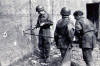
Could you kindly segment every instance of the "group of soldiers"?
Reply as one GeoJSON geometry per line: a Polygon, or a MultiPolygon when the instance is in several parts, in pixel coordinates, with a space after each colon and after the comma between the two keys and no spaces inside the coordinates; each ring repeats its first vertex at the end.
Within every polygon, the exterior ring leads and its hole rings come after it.
{"type": "MultiPolygon", "coordinates": [[[[72,48],[73,38],[75,38],[77,43],[79,44],[80,48],[82,48],[83,58],[87,66],[93,66],[93,62],[92,53],[93,49],[95,46],[96,42],[96,38],[95,33],[96,33],[95,28],[92,22],[86,18],[82,16],[84,15],[82,11],[78,10],[73,13],[73,15],[76,20],[76,22],[74,26],[73,22],[69,16],[71,15],[71,10],[69,8],[63,7],[61,10],[60,15],[61,13],[62,18],[57,22],[54,34],[54,40],[56,45],[58,49],[60,49],[62,60],[62,62],[65,58],[66,59],[66,63],[70,61],[70,55],[71,57],[70,52],[72,48]],[[68,55],[69,53],[69,56],[66,55],[68,55]]],[[[40,28],[39,32],[39,35],[42,35],[40,36],[39,37],[39,41],[38,45],[40,52],[41,55],[40,58],[42,61],[40,62],[47,63],[47,60],[49,56],[50,48],[50,38],[45,36],[50,36],[50,26],[54,25],[53,24],[53,22],[50,18],[49,15],[45,10],[43,6],[38,5],[36,8],[36,13],[37,11],[39,15],[38,18],[36,26],[36,28],[40,28]]],[[[63,66],[68,66],[63,63],[62,64],[62,65],[63,66]]]]}

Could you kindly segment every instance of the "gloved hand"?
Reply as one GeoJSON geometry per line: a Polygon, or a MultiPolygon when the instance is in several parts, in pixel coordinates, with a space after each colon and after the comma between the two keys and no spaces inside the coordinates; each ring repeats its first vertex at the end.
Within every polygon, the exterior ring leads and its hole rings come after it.
{"type": "Polygon", "coordinates": [[[41,23],[40,26],[44,26],[45,24],[46,23],[41,23]]]}

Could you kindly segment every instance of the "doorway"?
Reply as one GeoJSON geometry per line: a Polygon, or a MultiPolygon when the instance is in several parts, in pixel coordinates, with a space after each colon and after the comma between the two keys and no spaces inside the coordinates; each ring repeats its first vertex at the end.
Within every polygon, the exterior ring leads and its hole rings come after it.
{"type": "Polygon", "coordinates": [[[99,35],[99,3],[88,3],[87,5],[86,3],[87,14],[87,18],[93,22],[94,26],[95,26],[97,31],[96,36],[98,39],[99,35]]]}

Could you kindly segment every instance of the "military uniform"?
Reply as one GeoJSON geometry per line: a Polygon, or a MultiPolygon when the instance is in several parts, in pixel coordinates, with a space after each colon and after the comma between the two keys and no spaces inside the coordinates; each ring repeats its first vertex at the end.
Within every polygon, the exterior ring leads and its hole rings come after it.
{"type": "Polygon", "coordinates": [[[87,19],[86,19],[83,17],[82,17],[78,20],[76,20],[75,29],[75,35],[78,37],[79,41],[78,41],[80,45],[81,49],[82,47],[83,54],[83,58],[87,65],[89,66],[91,66],[87,64],[90,64],[88,63],[92,61],[92,51],[95,46],[96,42],[95,29],[93,23],[87,19]]]}
{"type": "Polygon", "coordinates": [[[58,21],[56,27],[54,35],[54,37],[56,44],[57,48],[60,49],[62,58],[64,58],[65,54],[66,54],[67,48],[71,49],[71,45],[72,39],[70,38],[72,38],[74,34],[74,30],[71,30],[70,27],[74,25],[73,24],[71,20],[70,21],[69,17],[65,18],[63,18],[58,21]],[[68,26],[69,26],[69,27],[68,28],[68,26]]]}
{"type": "Polygon", "coordinates": [[[80,43],[80,46],[81,48],[94,48],[95,47],[96,37],[95,37],[95,29],[94,26],[91,21],[88,20],[88,19],[85,19],[82,17],[81,19],[77,21],[75,26],[76,32],[75,33],[77,37],[81,38],[79,39],[80,40],[79,43],[80,43]],[[80,39],[81,39],[81,40],[80,39]]]}
{"type": "Polygon", "coordinates": [[[37,25],[36,26],[37,28],[40,27],[39,34],[40,35],[39,38],[39,42],[38,46],[40,50],[41,58],[42,59],[46,60],[48,58],[50,49],[50,38],[49,38],[45,36],[50,36],[50,26],[54,23],[49,19],[49,15],[46,13],[44,14],[40,14],[38,18],[37,25]],[[43,23],[45,24],[43,26],[39,26],[43,23]]]}

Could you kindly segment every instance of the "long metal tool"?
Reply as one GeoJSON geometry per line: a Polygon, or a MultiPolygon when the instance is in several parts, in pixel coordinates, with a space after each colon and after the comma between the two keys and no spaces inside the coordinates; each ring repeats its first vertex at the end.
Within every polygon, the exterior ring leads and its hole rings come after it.
{"type": "Polygon", "coordinates": [[[23,31],[24,34],[32,35],[37,36],[41,36],[49,38],[54,38],[54,37],[42,35],[36,35],[33,33],[29,34],[31,33],[26,33],[23,31]]]}

